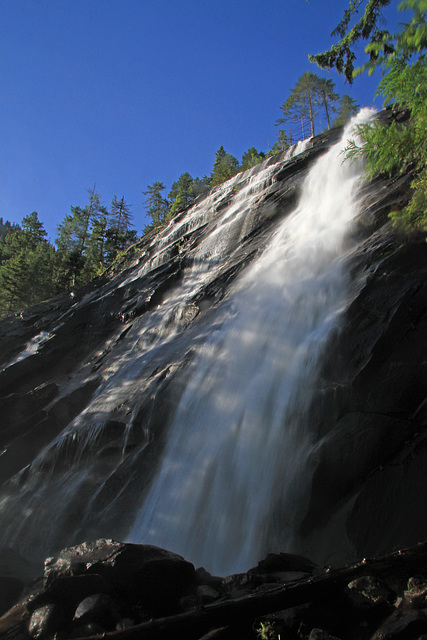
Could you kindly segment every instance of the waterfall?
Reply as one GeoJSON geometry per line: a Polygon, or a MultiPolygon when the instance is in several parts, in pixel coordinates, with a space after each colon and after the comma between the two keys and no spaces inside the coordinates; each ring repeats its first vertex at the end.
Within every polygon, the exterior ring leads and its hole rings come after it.
{"type": "MultiPolygon", "coordinates": [[[[131,329],[117,347],[105,357],[103,381],[86,407],[26,466],[0,488],[0,545],[17,548],[23,554],[42,558],[60,545],[70,545],[87,536],[111,535],[103,522],[105,514],[102,509],[93,522],[93,505],[125,458],[131,431],[134,427],[142,400],[141,384],[152,375],[158,353],[172,345],[186,330],[185,311],[205,285],[213,280],[232,242],[237,243],[244,237],[247,225],[260,195],[272,179],[275,167],[271,165],[266,167],[253,167],[212,190],[205,199],[193,206],[178,222],[173,221],[156,237],[155,254],[133,269],[116,286],[125,290],[136,281],[138,287],[143,277],[167,260],[171,246],[182,238],[186,232],[210,222],[210,230],[190,253],[179,281],[167,291],[161,303],[133,321],[131,329]],[[118,460],[101,457],[100,444],[112,421],[114,430],[117,413],[126,417],[124,432],[106,436],[107,441],[122,438],[118,448],[122,453],[118,460]]],[[[89,303],[98,304],[108,292],[94,290],[73,305],[50,331],[39,334],[5,367],[9,367],[35,354],[48,340],[54,342],[56,331],[63,326],[65,316],[72,316],[79,307],[89,303]]],[[[139,451],[143,450],[153,436],[146,425],[136,424],[139,451]]],[[[0,459],[5,452],[0,450],[0,459]]]]}
{"type": "MultiPolygon", "coordinates": [[[[179,278],[167,288],[158,305],[132,319],[111,338],[115,348],[102,344],[87,360],[101,381],[83,409],[23,468],[3,484],[0,495],[0,543],[30,555],[45,555],[89,536],[109,536],[110,522],[134,518],[127,539],[166,547],[220,575],[247,569],[269,551],[294,550],[298,522],[304,513],[310,471],[307,461],[314,445],[307,419],[308,405],[316,389],[319,358],[349,299],[350,283],[346,268],[351,222],[357,211],[357,187],[362,168],[358,163],[343,162],[342,150],[353,125],[371,117],[366,109],[347,128],[340,143],[332,147],[308,171],[298,205],[276,227],[269,243],[225,288],[225,298],[214,301],[197,328],[191,313],[199,313],[194,300],[204,299],[206,287],[216,282],[226,259],[257,227],[257,215],[263,216],[265,195],[289,158],[253,168],[220,185],[159,233],[145,256],[138,258],[134,266],[102,290],[93,290],[67,310],[48,331],[41,331],[8,366],[13,367],[55,342],[57,330],[66,330],[66,321],[83,307],[105,301],[114,288],[126,297],[128,288],[137,291],[155,270],[167,265],[178,243],[195,229],[199,235],[180,265],[179,278]],[[143,451],[158,435],[150,420],[155,409],[157,369],[177,369],[191,349],[182,378],[177,375],[173,416],[168,408],[164,435],[168,437],[153,477],[143,497],[134,489],[133,480],[144,466],[143,451]],[[140,406],[151,401],[154,397],[146,420],[140,406]],[[119,511],[128,505],[129,515],[119,511]]],[[[81,384],[80,372],[61,392],[66,400],[81,384]]],[[[296,145],[291,154],[303,152],[304,145],[296,145]]]]}
{"type": "Polygon", "coordinates": [[[346,236],[357,209],[357,189],[362,167],[357,163],[343,162],[342,151],[354,126],[370,117],[372,113],[364,109],[345,131],[342,140],[317,161],[306,178],[299,205],[279,226],[269,245],[236,282],[221,312],[221,322],[216,322],[217,329],[200,350],[168,436],[168,443],[156,477],[129,534],[130,541],[150,543],[173,549],[193,562],[221,575],[247,569],[270,550],[292,550],[296,526],[307,486],[309,472],[306,463],[312,444],[306,411],[314,388],[319,357],[348,300],[349,279],[345,266],[345,254],[350,248],[346,236]]]}

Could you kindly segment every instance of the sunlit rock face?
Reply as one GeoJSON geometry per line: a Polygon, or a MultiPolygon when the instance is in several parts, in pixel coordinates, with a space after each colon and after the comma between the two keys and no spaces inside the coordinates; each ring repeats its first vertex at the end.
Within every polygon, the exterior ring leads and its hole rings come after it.
{"type": "Polygon", "coordinates": [[[363,183],[361,166],[343,163],[341,129],[310,139],[293,157],[276,157],[218,186],[176,216],[165,228],[131,248],[121,265],[89,286],[27,310],[1,323],[0,529],[2,546],[15,548],[23,557],[42,558],[65,546],[104,536],[162,546],[221,575],[246,570],[269,552],[289,551],[306,554],[319,562],[332,564],[414,543],[426,537],[427,521],[424,502],[425,441],[426,244],[422,238],[403,243],[389,225],[387,213],[407,201],[411,176],[363,183]]]}

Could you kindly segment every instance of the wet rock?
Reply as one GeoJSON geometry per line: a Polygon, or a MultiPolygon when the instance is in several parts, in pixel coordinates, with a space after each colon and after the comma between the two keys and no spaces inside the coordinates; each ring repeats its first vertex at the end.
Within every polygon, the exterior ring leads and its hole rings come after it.
{"type": "Polygon", "coordinates": [[[46,637],[53,636],[57,629],[62,627],[65,620],[63,612],[61,611],[59,607],[53,604],[48,604],[35,610],[31,616],[29,627],[29,635],[36,640],[41,640],[46,637]]]}
{"type": "Polygon", "coordinates": [[[427,633],[427,612],[420,610],[401,609],[391,616],[383,623],[372,637],[372,640],[414,640],[427,633]]]}
{"type": "Polygon", "coordinates": [[[422,608],[426,607],[427,603],[427,577],[421,576],[411,577],[408,581],[407,588],[403,595],[404,603],[410,605],[415,608],[422,608]]]}
{"type": "Polygon", "coordinates": [[[220,598],[220,593],[216,590],[208,585],[199,585],[196,590],[197,596],[199,600],[202,604],[207,604],[211,603],[220,598]]]}
{"type": "MultiPolygon", "coordinates": [[[[82,578],[86,580],[102,581],[120,593],[124,599],[137,593],[143,609],[166,613],[177,611],[179,599],[194,587],[196,580],[196,573],[193,565],[174,553],[149,545],[126,544],[110,540],[101,539],[96,541],[64,549],[57,558],[51,558],[45,564],[45,584],[47,590],[73,584],[73,579],[82,578]]],[[[92,589],[92,594],[98,592],[92,589]]]]}
{"type": "Polygon", "coordinates": [[[396,599],[396,593],[388,587],[384,582],[373,576],[364,576],[349,583],[346,590],[353,605],[359,608],[368,610],[374,607],[390,606],[396,599]]]}
{"type": "MultiPolygon", "coordinates": [[[[116,640],[137,640],[141,637],[163,638],[181,635],[197,638],[210,634],[242,640],[276,640],[278,636],[291,640],[417,640],[427,633],[427,610],[426,606],[427,580],[422,571],[414,576],[413,567],[426,567],[427,543],[377,559],[365,560],[352,566],[317,573],[286,584],[263,582],[261,574],[249,573],[215,579],[218,589],[203,583],[213,579],[205,570],[193,571],[181,597],[171,606],[168,601],[171,592],[164,575],[164,567],[183,559],[161,549],[147,548],[143,545],[128,545],[111,540],[99,540],[63,550],[56,559],[46,561],[46,585],[38,586],[34,595],[15,606],[0,619],[0,638],[19,640],[60,638],[64,640],[114,632],[116,640]],[[150,586],[157,589],[158,604],[154,605],[141,596],[142,571],[149,566],[151,571],[146,574],[150,586]],[[100,577],[111,589],[110,593],[100,592],[87,593],[91,579],[93,590],[100,577]],[[90,574],[91,570],[108,572],[108,579],[98,573],[90,574]],[[394,608],[390,603],[398,595],[394,608]],[[396,585],[396,592],[388,584],[396,585]],[[131,582],[125,585],[127,575],[131,582]]],[[[260,566],[272,567],[270,555],[260,566]]],[[[304,558],[305,567],[314,564],[304,558]]]]}
{"type": "Polygon", "coordinates": [[[249,569],[248,574],[253,576],[257,576],[264,581],[276,581],[287,582],[299,579],[309,575],[312,575],[321,569],[309,559],[299,555],[282,552],[278,554],[272,553],[267,555],[265,559],[259,562],[255,568],[249,569]]]}
{"type": "Polygon", "coordinates": [[[220,589],[223,582],[223,578],[216,576],[212,576],[207,570],[201,567],[196,570],[196,576],[197,584],[202,585],[208,585],[215,589],[220,589]]]}
{"type": "Polygon", "coordinates": [[[111,596],[102,593],[89,596],[80,602],[76,609],[73,619],[74,626],[78,627],[89,624],[95,624],[107,631],[115,629],[121,618],[117,605],[111,596]]]}
{"type": "Polygon", "coordinates": [[[23,582],[27,582],[39,576],[39,567],[31,562],[15,550],[11,548],[0,548],[0,576],[17,578],[23,582]]]}
{"type": "Polygon", "coordinates": [[[58,577],[52,577],[47,585],[43,589],[27,600],[27,608],[31,611],[42,604],[47,603],[61,603],[66,610],[68,615],[72,615],[78,603],[83,599],[96,593],[102,593],[107,594],[111,592],[113,588],[111,584],[102,576],[97,574],[82,574],[80,575],[58,575],[58,577]]]}

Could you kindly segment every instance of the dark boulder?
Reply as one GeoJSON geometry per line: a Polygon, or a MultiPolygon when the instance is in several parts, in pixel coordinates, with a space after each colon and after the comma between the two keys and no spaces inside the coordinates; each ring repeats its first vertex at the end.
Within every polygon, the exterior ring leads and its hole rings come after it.
{"type": "MultiPolygon", "coordinates": [[[[87,581],[90,585],[85,590],[84,598],[99,592],[105,594],[112,590],[124,601],[138,593],[139,605],[148,613],[155,611],[158,614],[170,614],[179,610],[179,599],[194,588],[196,580],[196,573],[193,565],[176,554],[153,546],[122,543],[111,540],[101,539],[91,543],[86,543],[65,549],[55,558],[50,558],[46,561],[44,576],[45,586],[44,593],[50,598],[59,591],[61,600],[65,589],[70,591],[75,583],[82,582],[82,589],[87,581]]],[[[81,589],[77,585],[74,600],[81,589]]]]}
{"type": "Polygon", "coordinates": [[[57,630],[62,628],[65,625],[66,619],[60,608],[54,604],[48,604],[36,609],[32,614],[29,623],[29,635],[35,640],[40,640],[54,636],[57,630]]]}
{"type": "Polygon", "coordinates": [[[104,593],[88,596],[79,603],[74,614],[73,623],[75,629],[86,624],[95,624],[107,631],[114,629],[121,619],[119,609],[112,597],[104,593]]]}

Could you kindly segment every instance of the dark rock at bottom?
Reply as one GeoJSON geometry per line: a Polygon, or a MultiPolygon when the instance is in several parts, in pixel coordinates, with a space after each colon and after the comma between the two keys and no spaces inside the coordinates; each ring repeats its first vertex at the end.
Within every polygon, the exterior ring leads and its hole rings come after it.
{"type": "Polygon", "coordinates": [[[427,638],[427,542],[374,560],[367,560],[339,569],[319,567],[303,557],[290,554],[272,554],[246,573],[221,578],[212,576],[201,567],[196,571],[193,565],[174,553],[153,546],[129,544],[101,539],[62,550],[57,558],[48,558],[45,563],[44,576],[23,599],[0,618],[0,638],[19,640],[63,640],[81,638],[103,638],[113,640],[131,640],[177,636],[191,640],[212,638],[242,640],[398,640],[427,638]]]}

